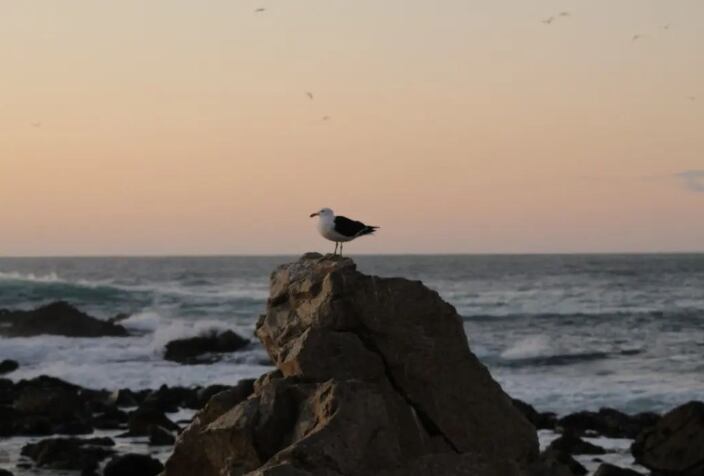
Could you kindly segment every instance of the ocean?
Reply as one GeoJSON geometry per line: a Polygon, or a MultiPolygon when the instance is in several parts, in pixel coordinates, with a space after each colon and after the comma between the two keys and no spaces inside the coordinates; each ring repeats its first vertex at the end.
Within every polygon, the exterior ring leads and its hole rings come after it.
{"type": "MultiPolygon", "coordinates": [[[[456,307],[463,320],[471,347],[510,395],[528,402],[540,410],[562,414],[607,406],[630,412],[666,410],[692,399],[704,399],[704,254],[655,254],[651,255],[555,255],[353,256],[361,272],[421,280],[456,307]]],[[[257,317],[264,311],[270,273],[277,266],[296,257],[51,258],[0,258],[0,309],[30,309],[60,298],[99,318],[107,319],[119,313],[131,314],[123,323],[134,335],[128,338],[70,338],[54,336],[0,339],[0,359],[16,359],[22,367],[8,376],[15,380],[48,374],[91,388],[155,388],[163,384],[184,385],[232,384],[243,378],[256,377],[271,369],[262,346],[257,343],[212,365],[182,366],[162,359],[163,347],[171,339],[199,334],[210,329],[230,329],[251,338],[257,317]]]]}

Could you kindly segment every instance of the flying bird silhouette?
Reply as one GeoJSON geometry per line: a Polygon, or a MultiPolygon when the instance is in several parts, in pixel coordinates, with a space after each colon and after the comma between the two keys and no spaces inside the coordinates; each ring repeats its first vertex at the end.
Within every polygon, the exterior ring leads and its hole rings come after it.
{"type": "Polygon", "coordinates": [[[632,37],[632,41],[636,41],[642,38],[643,36],[639,34],[637,34],[632,37]]]}
{"type": "Polygon", "coordinates": [[[323,116],[321,120],[324,121],[329,121],[331,118],[331,116],[326,115],[324,116],[323,116]]]}
{"type": "Polygon", "coordinates": [[[668,25],[664,25],[663,28],[665,30],[669,30],[670,28],[670,24],[666,24],[668,25]]]}
{"type": "Polygon", "coordinates": [[[261,13],[266,11],[266,8],[260,7],[261,8],[256,8],[254,11],[254,13],[261,13]]]}
{"type": "Polygon", "coordinates": [[[306,93],[305,93],[307,97],[311,100],[315,99],[314,98],[314,96],[312,92],[307,91],[306,93]]]}
{"type": "Polygon", "coordinates": [[[559,13],[559,16],[562,17],[566,17],[570,16],[570,12],[568,11],[563,11],[559,13]]]}
{"type": "Polygon", "coordinates": [[[42,126],[42,123],[40,122],[32,122],[29,124],[33,127],[38,128],[42,126]]]}
{"type": "Polygon", "coordinates": [[[694,96],[688,96],[687,98],[691,101],[693,102],[696,101],[696,97],[694,96]]]}
{"type": "Polygon", "coordinates": [[[552,16],[548,18],[541,21],[543,23],[547,25],[549,25],[556,19],[552,16]]]}

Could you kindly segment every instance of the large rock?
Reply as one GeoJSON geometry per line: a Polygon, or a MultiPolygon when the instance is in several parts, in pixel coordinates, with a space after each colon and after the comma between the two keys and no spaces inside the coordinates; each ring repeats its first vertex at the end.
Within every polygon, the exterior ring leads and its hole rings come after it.
{"type": "Polygon", "coordinates": [[[594,474],[594,476],[643,476],[642,474],[630,469],[622,468],[616,466],[608,463],[602,463],[594,474]]]}
{"type": "Polygon", "coordinates": [[[52,438],[25,445],[20,452],[34,461],[36,466],[58,470],[80,470],[88,472],[97,468],[99,462],[115,452],[110,448],[114,446],[114,442],[108,438],[77,439],[73,438],[52,438]]]}
{"type": "Polygon", "coordinates": [[[7,360],[2,360],[0,363],[0,375],[1,375],[13,372],[19,368],[19,363],[13,360],[5,359],[7,360]]]}
{"type": "Polygon", "coordinates": [[[582,411],[570,414],[558,419],[557,426],[568,432],[576,434],[583,434],[588,432],[592,432],[613,438],[635,438],[645,429],[655,424],[659,417],[657,414],[648,412],[634,415],[628,415],[615,409],[603,408],[597,412],[587,411],[582,411]]]}
{"type": "Polygon", "coordinates": [[[351,259],[308,254],[295,263],[278,268],[271,278],[271,294],[265,314],[257,324],[257,334],[278,369],[257,380],[252,395],[240,401],[241,394],[213,410],[210,402],[178,440],[175,451],[167,463],[165,475],[257,475],[472,475],[513,476],[519,467],[538,460],[538,448],[536,432],[469,349],[460,316],[435,293],[418,282],[397,278],[381,278],[360,274],[351,259]]]}
{"type": "Polygon", "coordinates": [[[146,455],[132,453],[113,457],[106,465],[103,472],[103,476],[155,476],[162,472],[163,467],[162,463],[158,460],[146,455]]]}
{"type": "Polygon", "coordinates": [[[683,476],[702,476],[704,472],[704,402],[698,402],[694,401],[678,407],[663,416],[656,425],[640,434],[632,446],[632,452],[637,463],[649,469],[655,474],[661,474],[683,476]]]}
{"type": "Polygon", "coordinates": [[[26,337],[46,334],[79,337],[128,336],[127,331],[123,326],[91,317],[65,302],[59,301],[31,311],[0,311],[0,335],[10,337],[26,337]]]}
{"type": "Polygon", "coordinates": [[[216,354],[234,352],[246,347],[249,341],[230,330],[221,333],[217,332],[212,332],[206,335],[174,340],[167,343],[164,356],[165,359],[185,364],[189,364],[210,363],[218,359],[216,354]]]}

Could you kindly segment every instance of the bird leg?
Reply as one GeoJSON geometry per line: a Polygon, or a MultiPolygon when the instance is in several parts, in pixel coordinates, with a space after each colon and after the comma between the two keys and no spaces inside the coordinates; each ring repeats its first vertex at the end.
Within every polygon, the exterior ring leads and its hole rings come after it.
{"type": "Polygon", "coordinates": [[[341,241],[340,246],[340,257],[342,257],[342,254],[343,244],[341,241]]]}
{"type": "Polygon", "coordinates": [[[337,254],[338,244],[340,243],[336,242],[335,241],[335,246],[334,253],[332,254],[336,255],[337,254]]]}

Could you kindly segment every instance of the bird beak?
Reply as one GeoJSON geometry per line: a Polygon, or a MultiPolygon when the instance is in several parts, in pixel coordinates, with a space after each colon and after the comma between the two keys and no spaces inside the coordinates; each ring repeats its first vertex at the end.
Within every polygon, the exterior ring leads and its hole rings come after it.
{"type": "Polygon", "coordinates": [[[319,216],[319,212],[314,212],[316,213],[312,213],[310,216],[311,218],[317,216],[319,216]]]}

